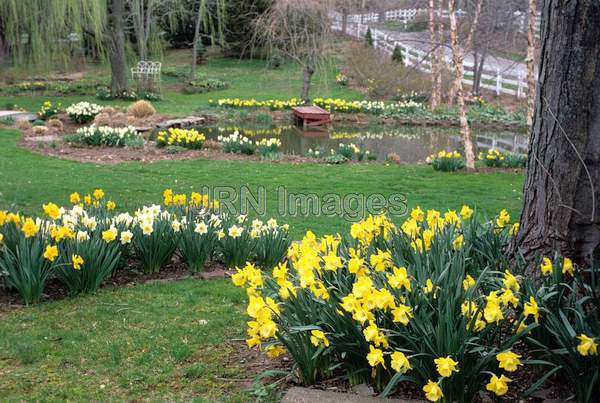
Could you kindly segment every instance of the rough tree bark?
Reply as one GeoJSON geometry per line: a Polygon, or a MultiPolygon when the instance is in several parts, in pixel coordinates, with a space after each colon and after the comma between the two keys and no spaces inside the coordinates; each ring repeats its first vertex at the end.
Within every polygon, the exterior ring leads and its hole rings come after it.
{"type": "Polygon", "coordinates": [[[306,104],[310,103],[310,99],[309,96],[312,77],[315,71],[313,67],[309,65],[305,65],[304,68],[304,74],[302,91],[301,98],[306,104]]]}
{"type": "MultiPolygon", "coordinates": [[[[431,64],[431,79],[432,83],[431,104],[431,109],[436,109],[441,102],[441,80],[437,80],[440,75],[440,62],[438,48],[442,45],[438,41],[437,26],[438,17],[436,19],[435,0],[429,0],[429,32],[432,49],[430,54],[431,64]]],[[[441,20],[441,15],[439,19],[441,20]]]]}
{"type": "MultiPolygon", "coordinates": [[[[456,0],[449,0],[448,3],[450,23],[451,41],[453,60],[454,74],[455,74],[453,87],[456,92],[457,101],[459,113],[459,118],[465,151],[466,168],[470,170],[475,170],[475,155],[470,126],[468,122],[465,101],[464,87],[462,83],[462,79],[464,74],[464,65],[463,67],[464,55],[463,50],[459,44],[457,18],[456,17],[456,0]]],[[[467,50],[471,46],[473,35],[478,23],[482,1],[478,0],[476,6],[474,18],[472,22],[471,28],[465,41],[464,46],[467,50]]]]}
{"type": "MultiPolygon", "coordinates": [[[[526,181],[524,187],[524,202],[519,231],[512,244],[512,251],[520,251],[528,260],[542,254],[547,256],[556,250],[580,263],[598,262],[600,258],[600,37],[598,26],[600,19],[600,2],[596,0],[544,0],[539,71],[539,87],[536,92],[536,99],[526,181]]],[[[531,276],[539,271],[532,267],[531,276]]]]}
{"type": "Polygon", "coordinates": [[[125,48],[124,16],[125,12],[125,0],[110,0],[108,4],[109,5],[108,50],[111,67],[111,91],[113,95],[119,96],[128,90],[127,69],[126,63],[125,48]]]}
{"type": "Polygon", "coordinates": [[[527,124],[529,128],[532,128],[535,105],[536,80],[535,71],[535,62],[536,40],[535,31],[537,16],[537,0],[529,0],[528,15],[528,43],[526,60],[527,70],[527,81],[528,85],[527,96],[527,124]]]}

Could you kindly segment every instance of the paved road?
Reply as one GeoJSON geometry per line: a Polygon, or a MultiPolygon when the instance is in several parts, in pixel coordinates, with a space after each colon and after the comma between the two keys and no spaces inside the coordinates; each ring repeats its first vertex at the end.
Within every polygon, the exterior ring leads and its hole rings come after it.
{"type": "MultiPolygon", "coordinates": [[[[391,31],[377,28],[377,30],[383,32],[395,40],[409,46],[414,47],[426,52],[430,51],[432,47],[429,38],[429,32],[405,32],[391,31]]],[[[496,71],[498,68],[502,74],[508,74],[518,76],[519,72],[524,79],[527,74],[527,69],[526,64],[495,56],[487,55],[485,63],[485,70],[496,71]]],[[[443,48],[447,62],[451,62],[452,58],[452,52],[449,44],[443,48]]],[[[473,63],[473,54],[470,52],[465,55],[465,63],[473,63]]]]}

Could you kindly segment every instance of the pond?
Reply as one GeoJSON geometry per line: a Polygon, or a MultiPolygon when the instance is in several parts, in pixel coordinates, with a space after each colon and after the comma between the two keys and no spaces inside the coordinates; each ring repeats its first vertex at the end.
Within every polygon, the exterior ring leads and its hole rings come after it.
{"type": "MultiPolygon", "coordinates": [[[[393,127],[356,125],[352,126],[332,126],[324,130],[304,131],[292,125],[267,128],[254,126],[226,127],[219,127],[211,126],[198,128],[209,139],[216,140],[218,136],[226,136],[236,131],[252,140],[259,140],[263,138],[277,138],[281,140],[283,153],[306,156],[311,149],[327,153],[332,149],[337,149],[340,143],[353,143],[364,151],[368,150],[372,156],[376,156],[378,160],[385,160],[390,153],[398,154],[402,163],[415,163],[424,162],[427,156],[441,150],[462,150],[462,141],[459,128],[448,128],[417,126],[409,126],[393,127]]],[[[477,144],[477,151],[485,152],[492,148],[505,152],[526,153],[528,146],[528,139],[526,133],[515,131],[495,131],[487,129],[479,129],[473,128],[473,134],[477,144]]]]}

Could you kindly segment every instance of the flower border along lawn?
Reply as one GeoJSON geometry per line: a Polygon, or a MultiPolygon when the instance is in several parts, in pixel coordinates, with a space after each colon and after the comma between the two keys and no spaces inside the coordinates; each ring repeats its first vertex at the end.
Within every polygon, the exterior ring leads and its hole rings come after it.
{"type": "MultiPolygon", "coordinates": [[[[238,190],[245,185],[255,194],[260,186],[266,191],[266,216],[275,218],[290,225],[292,236],[299,239],[309,229],[318,234],[338,232],[345,228],[350,217],[302,215],[293,216],[279,214],[278,189],[284,186],[288,193],[313,193],[319,196],[332,193],[343,196],[354,193],[367,196],[378,192],[387,197],[399,193],[406,196],[409,209],[418,205],[422,208],[458,208],[466,203],[492,216],[505,207],[515,219],[520,212],[523,175],[507,172],[468,173],[464,172],[454,173],[435,172],[430,166],[382,164],[344,165],[267,163],[248,161],[217,161],[200,159],[179,161],[137,162],[109,165],[82,163],[44,156],[18,147],[16,143],[20,135],[17,131],[0,129],[0,172],[2,176],[0,187],[0,209],[8,209],[34,215],[39,213],[42,204],[50,201],[65,205],[67,195],[74,191],[88,192],[99,186],[114,197],[120,210],[131,210],[140,205],[159,202],[163,190],[170,187],[176,192],[188,193],[203,187],[228,186],[238,190]]],[[[395,217],[394,221],[399,224],[404,217],[395,217]]]]}

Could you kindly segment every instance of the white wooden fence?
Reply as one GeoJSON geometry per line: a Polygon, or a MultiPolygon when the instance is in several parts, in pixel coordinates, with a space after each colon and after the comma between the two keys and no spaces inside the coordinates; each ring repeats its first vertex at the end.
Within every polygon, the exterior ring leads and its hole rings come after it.
{"type": "MultiPolygon", "coordinates": [[[[429,12],[427,8],[415,8],[411,9],[399,9],[389,10],[382,14],[375,13],[357,14],[349,14],[346,20],[350,23],[361,23],[361,24],[373,22],[398,21],[404,22],[405,24],[418,18],[419,17],[427,17],[429,12]],[[380,20],[382,16],[384,21],[380,20]]],[[[442,18],[448,18],[449,14],[447,10],[443,10],[442,13],[442,18]]],[[[461,9],[457,10],[457,15],[460,16],[465,13],[461,9]]],[[[341,18],[341,14],[336,12],[336,18],[341,18]]],[[[438,9],[434,13],[439,14],[438,9]]]]}
{"type": "MultiPolygon", "coordinates": [[[[371,32],[373,40],[374,46],[382,50],[388,54],[392,54],[393,50],[397,46],[401,49],[403,57],[403,63],[407,66],[413,67],[421,71],[431,73],[431,64],[430,53],[402,43],[396,40],[379,30],[371,28],[371,32]]],[[[521,74],[516,75],[503,72],[498,69],[494,71],[485,68],[482,72],[480,87],[486,89],[493,91],[496,95],[507,94],[522,98],[526,97],[527,89],[526,77],[521,74]]],[[[358,38],[364,38],[369,27],[368,25],[356,23],[346,25],[346,34],[358,38]]],[[[473,63],[463,62],[464,70],[463,83],[473,86],[474,72],[475,68],[473,63]]],[[[341,31],[343,25],[335,18],[331,29],[341,31]]],[[[448,55],[445,55],[443,64],[447,65],[451,65],[452,61],[448,55]]]]}

